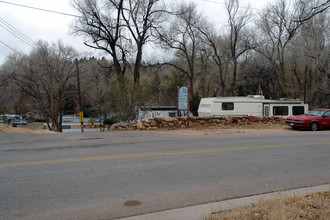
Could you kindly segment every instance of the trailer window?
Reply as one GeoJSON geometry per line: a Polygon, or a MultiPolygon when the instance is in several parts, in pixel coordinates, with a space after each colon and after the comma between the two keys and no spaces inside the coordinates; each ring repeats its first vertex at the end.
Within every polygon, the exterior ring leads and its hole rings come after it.
{"type": "Polygon", "coordinates": [[[288,106],[274,106],[273,109],[273,115],[276,116],[287,116],[288,114],[288,106]]]}
{"type": "Polygon", "coordinates": [[[265,106],[265,110],[264,108],[265,112],[264,116],[265,114],[265,116],[269,116],[269,106],[265,106]]]}
{"type": "Polygon", "coordinates": [[[234,110],[234,103],[232,102],[226,102],[222,103],[222,110],[234,110]]]}
{"type": "Polygon", "coordinates": [[[304,110],[304,106],[293,106],[292,111],[293,109],[293,115],[301,115],[305,113],[304,110]]]}
{"type": "Polygon", "coordinates": [[[176,114],[178,113],[174,112],[170,112],[168,113],[169,117],[176,117],[176,114]]]}

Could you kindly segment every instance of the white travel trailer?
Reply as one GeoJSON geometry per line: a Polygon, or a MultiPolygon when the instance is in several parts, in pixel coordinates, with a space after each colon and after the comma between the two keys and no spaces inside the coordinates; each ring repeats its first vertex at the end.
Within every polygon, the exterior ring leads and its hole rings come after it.
{"type": "Polygon", "coordinates": [[[304,104],[302,100],[289,100],[285,99],[277,100],[270,100],[261,95],[253,95],[245,97],[224,97],[202,98],[199,105],[198,114],[200,117],[215,116],[277,116],[286,117],[294,115],[299,115],[308,112],[308,104],[304,104]]]}

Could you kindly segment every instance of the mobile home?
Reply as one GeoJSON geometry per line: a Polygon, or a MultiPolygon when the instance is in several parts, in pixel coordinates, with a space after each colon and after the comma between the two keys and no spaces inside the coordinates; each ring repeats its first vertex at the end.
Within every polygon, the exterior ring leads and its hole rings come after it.
{"type": "Polygon", "coordinates": [[[147,106],[149,107],[144,107],[139,109],[138,118],[138,120],[155,117],[176,117],[177,111],[177,106],[147,106]]]}
{"type": "Polygon", "coordinates": [[[265,97],[261,95],[251,95],[253,96],[241,97],[224,97],[202,98],[199,105],[198,114],[200,117],[213,116],[277,116],[286,117],[294,115],[298,115],[306,113],[308,110],[308,104],[304,104],[303,101],[294,99],[286,100],[288,99],[275,100],[265,99],[265,97]]]}

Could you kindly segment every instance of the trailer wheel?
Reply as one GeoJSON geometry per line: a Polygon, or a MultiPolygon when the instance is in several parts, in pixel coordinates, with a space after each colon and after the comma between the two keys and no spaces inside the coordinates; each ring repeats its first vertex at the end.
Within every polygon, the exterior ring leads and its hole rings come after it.
{"type": "Polygon", "coordinates": [[[316,122],[312,122],[310,125],[310,130],[315,131],[317,131],[319,128],[319,124],[316,122]]]}

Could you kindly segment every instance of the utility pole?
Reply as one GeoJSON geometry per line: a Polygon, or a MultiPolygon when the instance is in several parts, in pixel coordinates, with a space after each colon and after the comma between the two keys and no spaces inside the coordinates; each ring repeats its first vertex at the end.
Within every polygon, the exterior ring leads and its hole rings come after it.
{"type": "Polygon", "coordinates": [[[82,108],[82,103],[81,94],[80,83],[79,70],[78,65],[78,61],[76,58],[75,62],[76,62],[77,79],[78,95],[79,101],[78,99],[79,103],[79,114],[81,126],[81,131],[83,134],[84,130],[83,124],[84,120],[82,108]]]}

